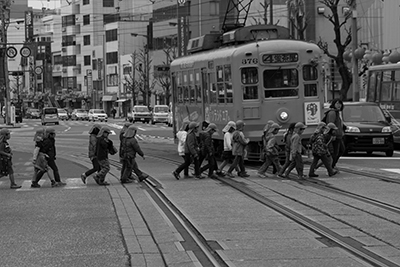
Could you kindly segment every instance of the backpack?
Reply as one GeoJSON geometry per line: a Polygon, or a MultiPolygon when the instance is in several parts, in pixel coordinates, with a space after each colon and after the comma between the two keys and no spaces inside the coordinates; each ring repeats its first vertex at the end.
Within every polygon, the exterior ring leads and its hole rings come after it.
{"type": "Polygon", "coordinates": [[[327,125],[327,114],[330,112],[328,111],[326,112],[325,112],[323,117],[321,121],[322,122],[326,123],[327,125]]]}

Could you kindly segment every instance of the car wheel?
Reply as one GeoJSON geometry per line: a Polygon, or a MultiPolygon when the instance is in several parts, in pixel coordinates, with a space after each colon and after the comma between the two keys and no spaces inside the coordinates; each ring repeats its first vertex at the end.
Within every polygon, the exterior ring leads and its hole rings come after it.
{"type": "Polygon", "coordinates": [[[151,123],[153,125],[156,123],[152,120],[151,123]]]}
{"type": "Polygon", "coordinates": [[[59,122],[54,123],[57,125],[59,125],[59,122]]]}
{"type": "Polygon", "coordinates": [[[387,157],[392,157],[394,153],[394,150],[389,150],[385,152],[387,157]]]}

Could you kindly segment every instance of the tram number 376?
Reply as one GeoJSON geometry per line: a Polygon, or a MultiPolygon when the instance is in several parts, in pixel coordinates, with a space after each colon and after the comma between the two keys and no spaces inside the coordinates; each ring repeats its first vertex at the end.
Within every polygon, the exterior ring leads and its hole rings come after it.
{"type": "Polygon", "coordinates": [[[242,63],[243,65],[250,64],[258,64],[258,58],[248,58],[246,59],[242,59],[242,63]]]}

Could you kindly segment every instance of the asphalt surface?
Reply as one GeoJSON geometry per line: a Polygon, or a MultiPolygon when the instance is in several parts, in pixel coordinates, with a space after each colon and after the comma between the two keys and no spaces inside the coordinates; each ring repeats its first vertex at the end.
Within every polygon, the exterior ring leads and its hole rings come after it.
{"type": "Polygon", "coordinates": [[[51,188],[49,180],[46,175],[41,180],[42,187],[38,189],[29,188],[33,168],[30,162],[31,154],[15,152],[13,159],[16,182],[24,187],[17,190],[9,189],[8,177],[1,177],[0,184],[0,266],[33,266],[128,266],[129,261],[124,244],[119,222],[115,212],[112,200],[107,189],[103,186],[99,186],[89,179],[87,185],[83,184],[79,175],[86,170],[85,166],[60,158],[56,160],[63,181],[68,182],[65,187],[51,188]]]}

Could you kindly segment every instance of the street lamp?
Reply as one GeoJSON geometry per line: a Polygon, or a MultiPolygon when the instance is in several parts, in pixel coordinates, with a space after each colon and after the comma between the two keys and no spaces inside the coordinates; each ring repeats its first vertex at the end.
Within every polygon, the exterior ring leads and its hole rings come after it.
{"type": "Polygon", "coordinates": [[[144,99],[146,103],[148,106],[150,105],[149,100],[149,95],[148,97],[149,89],[149,37],[150,36],[141,34],[135,33],[131,33],[131,36],[135,37],[140,36],[145,37],[146,39],[145,52],[146,56],[145,63],[145,83],[144,87],[145,91],[145,95],[144,99]]]}

